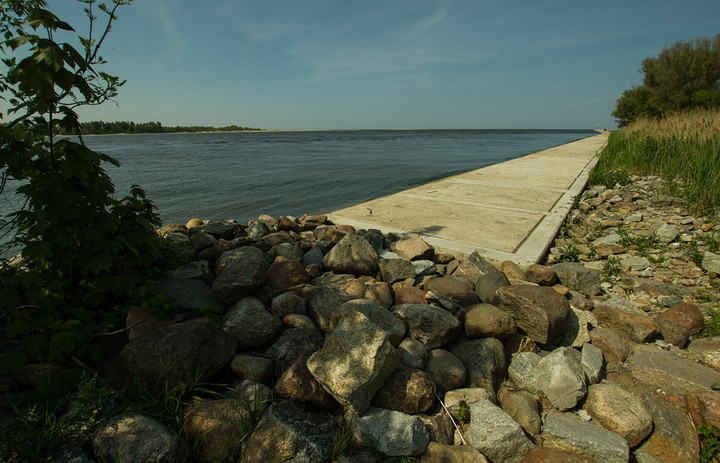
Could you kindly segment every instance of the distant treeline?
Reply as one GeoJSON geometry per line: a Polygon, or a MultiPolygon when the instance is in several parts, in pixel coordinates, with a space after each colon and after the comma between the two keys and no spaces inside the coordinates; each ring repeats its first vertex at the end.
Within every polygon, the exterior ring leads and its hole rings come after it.
{"type": "Polygon", "coordinates": [[[132,133],[167,133],[190,132],[198,132],[219,131],[223,132],[240,131],[259,131],[262,129],[232,125],[223,127],[203,126],[175,126],[167,127],[163,126],[161,122],[149,122],[137,123],[129,121],[103,122],[105,121],[92,121],[80,123],[82,134],[109,134],[132,133]]]}

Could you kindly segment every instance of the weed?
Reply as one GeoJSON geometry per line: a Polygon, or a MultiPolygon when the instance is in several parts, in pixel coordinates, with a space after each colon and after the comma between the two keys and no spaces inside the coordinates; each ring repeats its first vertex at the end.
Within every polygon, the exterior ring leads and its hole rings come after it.
{"type": "Polygon", "coordinates": [[[700,445],[700,462],[704,463],[717,461],[717,456],[720,455],[720,429],[715,426],[712,425],[708,426],[699,426],[696,431],[699,437],[700,445]]]}
{"type": "Polygon", "coordinates": [[[346,424],[344,428],[341,427],[336,433],[333,440],[333,445],[331,455],[331,461],[336,461],[336,459],[346,451],[351,442],[352,438],[352,422],[346,424]]]}
{"type": "Polygon", "coordinates": [[[65,449],[76,447],[81,448],[88,443],[95,425],[107,416],[115,406],[116,392],[106,387],[98,385],[97,377],[84,375],[76,392],[65,396],[55,403],[46,403],[30,405],[22,411],[15,409],[17,415],[12,421],[0,423],[0,457],[10,462],[31,461],[42,461],[59,458],[59,454],[65,449]]]}
{"type": "Polygon", "coordinates": [[[559,249],[560,255],[558,259],[559,262],[578,262],[580,253],[576,246],[572,244],[567,244],[559,249]]]}
{"type": "Polygon", "coordinates": [[[634,249],[640,255],[644,257],[648,257],[650,251],[659,247],[659,240],[655,232],[646,236],[634,236],[629,234],[626,230],[619,228],[617,233],[621,236],[620,244],[625,247],[634,249]]]}
{"type": "Polygon", "coordinates": [[[698,337],[707,337],[716,336],[720,335],[720,313],[717,307],[712,308],[705,309],[705,321],[703,326],[698,334],[698,337]]]}
{"type": "Polygon", "coordinates": [[[596,166],[596,168],[591,171],[588,182],[591,185],[602,185],[608,188],[614,188],[616,184],[625,185],[631,183],[632,179],[631,174],[622,169],[605,169],[596,166]]]}
{"type": "Polygon", "coordinates": [[[609,256],[605,262],[603,266],[603,281],[612,282],[620,276],[622,272],[622,268],[620,262],[618,258],[614,256],[609,256]]]}

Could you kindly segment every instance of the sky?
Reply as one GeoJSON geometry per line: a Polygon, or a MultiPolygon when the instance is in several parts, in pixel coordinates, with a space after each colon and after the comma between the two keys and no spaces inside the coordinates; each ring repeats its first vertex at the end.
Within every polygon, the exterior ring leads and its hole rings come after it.
{"type": "MultiPolygon", "coordinates": [[[[236,125],[272,129],[561,129],[615,128],[612,110],[623,91],[642,83],[641,61],[676,42],[720,33],[720,1],[716,0],[424,0],[212,0],[136,0],[118,10],[118,18],[100,53],[108,62],[102,69],[127,81],[114,102],[80,111],[81,120],[159,121],[164,125],[236,125]]],[[[85,36],[88,27],[82,4],[74,0],[49,0],[51,10],[85,36]]]]}

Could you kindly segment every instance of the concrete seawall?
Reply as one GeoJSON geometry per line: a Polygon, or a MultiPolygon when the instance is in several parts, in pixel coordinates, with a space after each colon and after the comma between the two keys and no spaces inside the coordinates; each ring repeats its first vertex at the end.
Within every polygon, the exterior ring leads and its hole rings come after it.
{"type": "Polygon", "coordinates": [[[516,159],[471,171],[328,213],[329,218],[336,223],[349,224],[357,228],[374,229],[398,234],[417,233],[440,252],[449,252],[461,257],[476,251],[495,261],[510,260],[520,264],[536,263],[542,258],[572,206],[573,200],[586,186],[589,173],[597,161],[596,153],[606,144],[608,133],[601,134],[527,155],[516,159]]]}

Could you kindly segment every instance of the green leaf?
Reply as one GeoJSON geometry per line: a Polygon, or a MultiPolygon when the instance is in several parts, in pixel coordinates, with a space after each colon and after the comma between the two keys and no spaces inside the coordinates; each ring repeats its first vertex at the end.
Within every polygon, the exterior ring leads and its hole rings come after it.
{"type": "Polygon", "coordinates": [[[28,359],[27,355],[23,353],[17,352],[8,352],[0,354],[0,375],[6,375],[11,373],[15,373],[21,370],[23,366],[27,363],[28,359]]]}

